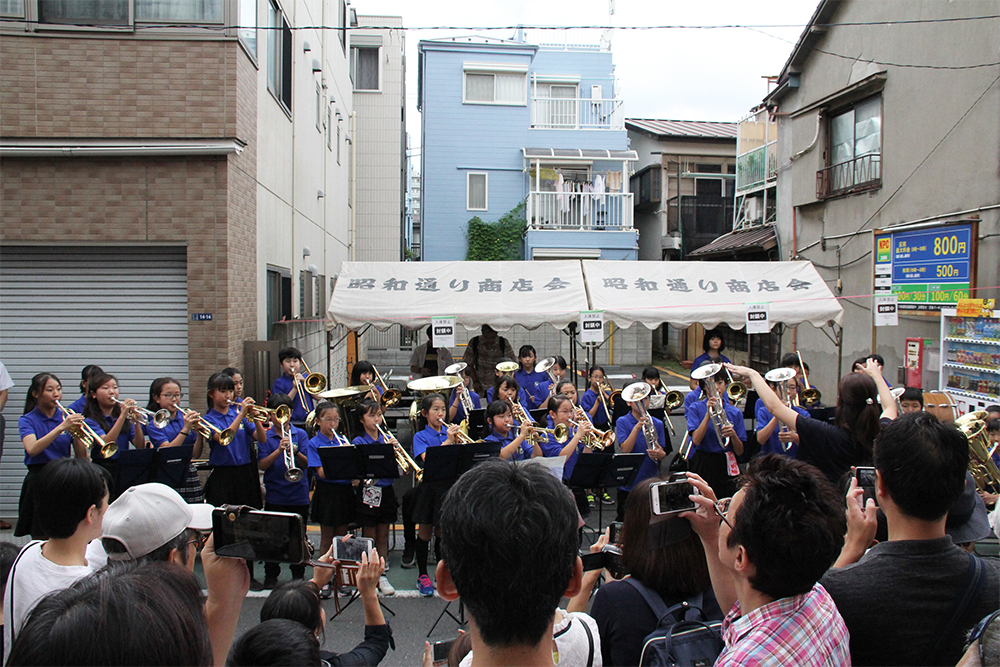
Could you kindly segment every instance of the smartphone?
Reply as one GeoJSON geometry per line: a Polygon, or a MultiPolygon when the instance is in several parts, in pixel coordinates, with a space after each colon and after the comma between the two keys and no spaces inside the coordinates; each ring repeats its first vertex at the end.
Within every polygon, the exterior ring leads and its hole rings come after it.
{"type": "Polygon", "coordinates": [[[446,662],[448,659],[450,651],[457,638],[440,641],[433,643],[433,663],[446,662]]]}
{"type": "Polygon", "coordinates": [[[618,521],[609,523],[609,544],[619,544],[619,536],[623,523],[618,521]]]}
{"type": "Polygon", "coordinates": [[[688,481],[655,482],[650,488],[652,511],[654,515],[659,516],[697,510],[697,505],[688,497],[698,492],[688,481]]]}
{"type": "Polygon", "coordinates": [[[869,498],[873,499],[877,507],[878,502],[876,496],[875,488],[876,484],[876,469],[873,467],[856,467],[854,472],[857,486],[863,489],[864,493],[862,499],[862,507],[866,506],[869,498]]]}
{"type": "Polygon", "coordinates": [[[237,512],[218,507],[212,512],[215,550],[219,556],[271,562],[298,564],[307,561],[310,555],[306,542],[305,530],[300,515],[292,513],[256,511],[237,512]]]}
{"type": "Polygon", "coordinates": [[[343,537],[337,536],[333,542],[334,550],[333,554],[335,560],[342,562],[360,562],[363,554],[367,554],[370,559],[373,548],[373,539],[369,538],[362,538],[351,536],[345,541],[343,537]]]}

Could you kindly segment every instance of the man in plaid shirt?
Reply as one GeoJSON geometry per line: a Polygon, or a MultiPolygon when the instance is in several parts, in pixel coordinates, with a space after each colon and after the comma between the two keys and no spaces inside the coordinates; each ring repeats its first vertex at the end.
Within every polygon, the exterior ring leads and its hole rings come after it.
{"type": "Polygon", "coordinates": [[[820,666],[851,665],[848,630],[832,599],[818,581],[838,556],[844,542],[846,519],[840,493],[817,468],[805,463],[772,453],[751,462],[741,488],[731,499],[716,500],[712,489],[696,474],[687,475],[701,495],[692,496],[700,510],[685,515],[703,542],[716,598],[723,609],[731,608],[722,625],[725,648],[714,665],[721,667],[749,665],[773,665],[820,666]]]}

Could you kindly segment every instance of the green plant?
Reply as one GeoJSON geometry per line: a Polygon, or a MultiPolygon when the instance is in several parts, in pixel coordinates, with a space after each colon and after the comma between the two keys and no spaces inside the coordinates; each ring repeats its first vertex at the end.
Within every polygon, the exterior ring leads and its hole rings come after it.
{"type": "Polygon", "coordinates": [[[523,259],[523,239],[526,227],[526,223],[524,210],[525,206],[523,202],[494,222],[486,222],[477,216],[469,220],[466,234],[468,242],[466,260],[473,261],[498,261],[523,259]]]}

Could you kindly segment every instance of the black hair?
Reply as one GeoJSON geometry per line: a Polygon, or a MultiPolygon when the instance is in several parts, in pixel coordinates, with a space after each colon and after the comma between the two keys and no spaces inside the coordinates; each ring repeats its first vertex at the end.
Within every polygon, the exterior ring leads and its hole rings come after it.
{"type": "MultiPolygon", "coordinates": [[[[186,527],[180,534],[148,553],[133,560],[154,562],[169,562],[172,550],[177,550],[183,565],[188,565],[188,542],[195,538],[197,531],[186,527]]],[[[123,544],[115,538],[107,537],[101,537],[102,546],[109,557],[109,561],[116,560],[132,560],[123,544]],[[119,554],[119,558],[114,557],[119,554]]]]}
{"type": "Polygon", "coordinates": [[[5,591],[10,571],[17,556],[20,551],[21,547],[10,542],[2,541],[0,544],[0,597],[2,597],[5,591]]]}
{"type": "Polygon", "coordinates": [[[287,582],[278,586],[269,594],[260,611],[260,621],[264,622],[273,619],[286,619],[298,622],[314,633],[319,633],[322,629],[321,601],[319,595],[319,590],[314,582],[299,579],[287,582]]]}
{"type": "Polygon", "coordinates": [[[510,374],[504,374],[496,378],[493,395],[495,399],[499,397],[499,390],[503,387],[514,390],[515,395],[514,400],[517,400],[517,395],[519,394],[520,386],[516,379],[510,374]]]}
{"type": "Polygon", "coordinates": [[[193,575],[185,569],[171,563],[143,563],[126,561],[110,564],[104,569],[42,599],[30,614],[14,640],[7,665],[213,665],[213,655],[208,627],[204,618],[201,586],[193,575]],[[150,629],[155,628],[155,632],[135,631],[136,628],[150,629]]]}
{"type": "Polygon", "coordinates": [[[435,401],[440,400],[447,406],[447,403],[441,393],[433,392],[425,395],[422,399],[420,405],[420,413],[422,417],[427,418],[425,413],[429,411],[433,405],[435,401]]]}
{"type": "Polygon", "coordinates": [[[81,371],[80,390],[82,395],[84,394],[89,383],[89,379],[92,374],[96,372],[100,372],[103,373],[103,369],[97,365],[91,364],[83,367],[81,371]]]}
{"type": "Polygon", "coordinates": [[[507,401],[496,399],[489,403],[486,409],[486,421],[492,425],[492,419],[502,415],[511,410],[511,406],[507,401]]]}
{"type": "Polygon", "coordinates": [[[266,408],[273,410],[279,406],[283,405],[292,408],[293,406],[293,398],[283,392],[271,393],[266,402],[266,408]]]}
{"type": "Polygon", "coordinates": [[[518,357],[519,359],[527,356],[530,354],[535,354],[537,357],[537,353],[533,345],[527,344],[523,345],[519,348],[518,357]]]}
{"type": "Polygon", "coordinates": [[[561,369],[565,370],[569,367],[566,360],[563,356],[557,355],[553,356],[554,360],[555,360],[553,366],[557,366],[561,369]]]}
{"type": "Polygon", "coordinates": [[[42,394],[49,379],[53,379],[58,383],[61,389],[61,382],[55,374],[46,372],[42,372],[34,375],[28,388],[23,415],[33,411],[37,405],[37,398],[36,394],[42,394]]]}
{"type": "Polygon", "coordinates": [[[316,666],[321,664],[319,641],[313,632],[300,623],[292,620],[275,618],[263,622],[247,631],[232,643],[226,662],[226,666],[239,667],[316,666]]]}
{"type": "Polygon", "coordinates": [[[564,380],[557,383],[555,393],[560,395],[563,387],[567,385],[576,387],[573,382],[568,380],[564,380]]]}
{"type": "Polygon", "coordinates": [[[860,450],[861,458],[854,463],[867,466],[872,459],[872,446],[879,433],[881,409],[878,403],[878,390],[875,382],[868,374],[852,372],[844,376],[839,383],[837,402],[834,420],[834,424],[849,433],[860,450]]]}
{"type": "Polygon", "coordinates": [[[728,376],[725,369],[723,367],[713,375],[699,380],[699,387],[703,394],[708,394],[706,382],[711,381],[714,383],[723,382],[728,382],[728,376]]]}
{"type": "Polygon", "coordinates": [[[607,375],[605,371],[601,366],[596,365],[588,368],[588,379],[593,376],[594,372],[599,371],[605,376],[605,380],[607,375]]]}
{"type": "Polygon", "coordinates": [[[993,412],[1000,413],[1000,405],[993,404],[995,405],[986,406],[985,410],[988,414],[993,412]]]}
{"type": "Polygon", "coordinates": [[[361,400],[358,404],[357,411],[358,419],[360,424],[363,414],[381,414],[381,405],[369,397],[361,400]]]}
{"type": "Polygon", "coordinates": [[[110,416],[111,421],[104,415],[96,397],[96,391],[105,384],[113,380],[117,383],[117,377],[102,371],[95,371],[89,378],[85,405],[83,411],[84,416],[98,423],[106,434],[111,429],[121,412],[121,405],[117,402],[113,405],[110,416]]]}
{"type": "Polygon", "coordinates": [[[235,385],[232,376],[224,372],[219,372],[212,375],[207,382],[207,392],[206,396],[208,410],[214,409],[214,404],[209,395],[214,391],[235,391],[235,385]]]}
{"type": "Polygon", "coordinates": [[[231,377],[235,377],[235,375],[240,375],[242,378],[242,372],[238,369],[234,367],[227,367],[220,372],[227,374],[231,377]]]}
{"type": "MultiPolygon", "coordinates": [[[[780,367],[786,367],[798,369],[800,373],[804,370],[807,374],[810,370],[809,364],[803,361],[800,365],[800,359],[798,354],[793,351],[782,356],[781,360],[780,367]]],[[[862,361],[862,366],[864,365],[864,361],[862,361]]]]}
{"type": "Polygon", "coordinates": [[[852,363],[852,372],[856,372],[865,368],[867,361],[867,357],[861,357],[857,359],[852,363]]]}
{"type": "Polygon", "coordinates": [[[642,379],[645,380],[650,379],[654,379],[659,380],[661,376],[659,370],[654,366],[648,366],[643,369],[642,374],[642,379]]]}
{"type": "Polygon", "coordinates": [[[900,402],[905,401],[918,401],[922,408],[924,404],[923,399],[923,393],[921,389],[916,387],[906,387],[899,399],[900,402]]]}
{"type": "Polygon", "coordinates": [[[546,407],[549,412],[557,412],[562,403],[567,402],[571,402],[569,398],[562,394],[557,393],[550,396],[547,402],[546,407]]]}
{"type": "Polygon", "coordinates": [[[777,454],[769,454],[751,461],[743,481],[743,501],[729,518],[734,527],[726,539],[730,549],[742,544],[756,572],[748,581],[754,589],[775,599],[807,593],[833,563],[842,549],[847,526],[843,496],[824,474],[812,465],[777,454]]]}
{"type": "Polygon", "coordinates": [[[945,516],[952,505],[963,493],[969,460],[968,440],[954,425],[943,423],[930,413],[917,412],[902,415],[883,428],[875,444],[874,462],[886,491],[896,506],[907,516],[926,521],[935,521],[945,516]]]}
{"type": "Polygon", "coordinates": [[[709,341],[713,338],[720,338],[720,346],[718,352],[721,354],[725,349],[725,339],[720,328],[715,328],[705,331],[703,338],[703,351],[707,354],[710,348],[709,341]]]}
{"type": "Polygon", "coordinates": [[[870,359],[875,361],[879,366],[884,367],[885,363],[883,357],[878,354],[872,354],[865,358],[870,359]]]}
{"type": "Polygon", "coordinates": [[[1000,431],[1000,417],[995,419],[991,420],[987,423],[986,428],[987,432],[995,432],[1000,431]]]}
{"type": "Polygon", "coordinates": [[[302,360],[302,353],[298,348],[290,346],[279,350],[278,355],[279,364],[287,359],[295,359],[302,360]]]}
{"type": "Polygon", "coordinates": [[[318,421],[327,410],[338,410],[338,406],[333,402],[328,400],[324,400],[316,405],[315,410],[315,419],[318,421]]]}
{"type": "Polygon", "coordinates": [[[46,464],[37,478],[34,495],[34,520],[42,530],[40,532],[51,538],[67,538],[73,535],[92,506],[100,507],[111,485],[110,474],[103,468],[85,459],[73,458],[61,458],[46,464]]]}
{"type": "Polygon", "coordinates": [[[361,376],[363,374],[368,373],[372,374],[374,380],[374,366],[369,361],[361,360],[354,364],[351,373],[351,386],[362,385],[361,376]]]}
{"type": "Polygon", "coordinates": [[[155,412],[161,409],[160,405],[156,399],[161,393],[164,386],[171,383],[176,385],[181,389],[181,383],[170,377],[161,377],[154,380],[150,387],[149,398],[146,409],[155,412]]]}
{"type": "Polygon", "coordinates": [[[512,462],[492,459],[482,463],[459,477],[445,497],[441,510],[441,553],[457,590],[475,622],[484,643],[490,647],[536,646],[544,639],[558,604],[572,578],[579,548],[578,514],[572,494],[558,479],[539,466],[518,466],[512,462]]]}

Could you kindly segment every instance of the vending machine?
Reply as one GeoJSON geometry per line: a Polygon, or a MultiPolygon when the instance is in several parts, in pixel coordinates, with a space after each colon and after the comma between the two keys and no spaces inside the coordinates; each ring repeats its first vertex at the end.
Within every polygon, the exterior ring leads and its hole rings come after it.
{"type": "Polygon", "coordinates": [[[942,313],[941,326],[942,351],[940,357],[940,388],[953,396],[962,413],[982,409],[989,405],[1000,402],[1000,318],[993,316],[996,311],[987,311],[976,317],[958,315],[956,309],[943,309],[942,313]]]}

